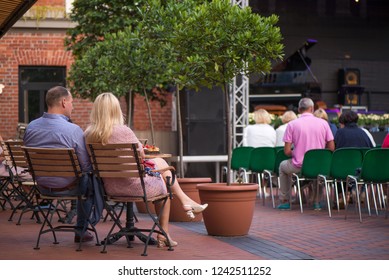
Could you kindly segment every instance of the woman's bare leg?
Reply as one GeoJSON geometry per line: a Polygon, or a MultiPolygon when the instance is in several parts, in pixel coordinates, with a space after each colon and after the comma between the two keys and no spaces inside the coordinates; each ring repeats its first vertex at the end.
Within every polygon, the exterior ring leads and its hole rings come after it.
{"type": "MultiPolygon", "coordinates": [[[[201,213],[203,211],[207,208],[208,204],[201,205],[193,200],[184,193],[181,188],[177,180],[176,179],[174,183],[171,187],[172,191],[181,203],[184,211],[186,211],[187,216],[191,219],[195,218],[195,214],[201,213]]],[[[158,168],[161,169],[169,166],[166,161],[160,158],[159,158],[154,159],[154,160],[158,168]]],[[[171,176],[171,171],[167,171],[162,174],[162,176],[166,179],[167,176],[171,176]]]]}
{"type": "MultiPolygon", "coordinates": [[[[170,242],[170,245],[173,247],[178,245],[178,243],[171,238],[169,234],[168,226],[169,224],[170,211],[170,207],[171,203],[169,198],[166,202],[165,206],[159,220],[162,228],[164,229],[170,242]]],[[[168,246],[169,243],[168,243],[166,238],[162,235],[158,234],[157,238],[158,246],[159,247],[163,247],[168,246]]],[[[159,204],[155,204],[155,209],[158,215],[160,212],[160,206],[159,204]]]]}
{"type": "MultiPolygon", "coordinates": [[[[199,207],[200,205],[185,194],[182,190],[177,180],[176,179],[174,183],[171,187],[172,190],[177,198],[179,199],[183,206],[184,210],[188,211],[189,209],[190,211],[192,207],[199,207]]],[[[169,166],[165,160],[160,158],[153,159],[160,170],[161,169],[169,166]]],[[[165,179],[167,176],[171,176],[171,175],[170,171],[165,171],[162,175],[165,179]]]]}
{"type": "MultiPolygon", "coordinates": [[[[169,223],[170,209],[171,202],[170,204],[170,199],[167,199],[167,201],[164,208],[159,220],[160,223],[162,228],[163,228],[168,235],[169,232],[168,227],[169,223]]],[[[156,204],[155,207],[155,209],[158,215],[160,212],[160,208],[158,204],[156,204]]]]}

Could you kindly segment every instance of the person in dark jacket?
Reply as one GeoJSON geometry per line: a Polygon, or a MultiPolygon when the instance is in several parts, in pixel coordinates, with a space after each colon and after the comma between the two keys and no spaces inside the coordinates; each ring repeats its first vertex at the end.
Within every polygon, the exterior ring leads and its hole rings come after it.
{"type": "Polygon", "coordinates": [[[346,111],[340,116],[339,121],[343,126],[342,128],[338,129],[335,135],[335,149],[346,147],[366,147],[373,148],[374,146],[369,137],[361,128],[359,128],[357,124],[358,120],[358,115],[353,111],[346,111]]]}
{"type": "MultiPolygon", "coordinates": [[[[358,114],[353,111],[345,111],[339,118],[339,123],[341,124],[341,128],[337,130],[335,137],[335,149],[350,147],[365,147],[372,148],[375,146],[369,137],[363,129],[359,128],[357,124],[358,120],[358,114]]],[[[361,194],[361,203],[364,202],[365,196],[364,189],[361,194]]],[[[343,209],[344,205],[340,197],[340,207],[343,209]]],[[[341,190],[339,184],[337,184],[339,194],[341,190]]]]}

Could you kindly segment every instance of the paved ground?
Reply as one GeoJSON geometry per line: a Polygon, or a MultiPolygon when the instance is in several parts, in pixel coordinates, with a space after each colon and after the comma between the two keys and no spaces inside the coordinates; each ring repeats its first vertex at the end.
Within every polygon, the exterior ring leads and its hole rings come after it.
{"type": "MultiPolygon", "coordinates": [[[[113,245],[109,245],[107,254],[100,254],[101,248],[93,243],[85,243],[82,252],[76,252],[72,234],[63,232],[59,236],[60,244],[54,245],[49,234],[42,237],[40,250],[34,250],[39,225],[27,215],[22,219],[22,224],[18,226],[15,221],[8,221],[10,210],[0,210],[0,260],[42,260],[46,259],[63,260],[141,260],[145,259],[154,260],[160,259],[171,260],[302,260],[306,259],[327,260],[389,260],[389,219],[385,219],[384,214],[369,217],[364,213],[364,222],[360,224],[356,213],[350,211],[349,218],[345,221],[343,209],[340,213],[335,212],[333,218],[329,218],[327,210],[317,211],[306,209],[302,215],[296,205],[291,211],[281,211],[271,208],[269,200],[264,207],[258,199],[253,220],[249,235],[241,237],[216,237],[207,235],[203,222],[171,223],[170,230],[172,236],[179,244],[172,252],[150,245],[147,257],[142,257],[143,244],[138,240],[134,241],[133,248],[127,248],[124,238],[113,245]]],[[[112,222],[102,222],[97,225],[100,238],[104,238],[112,222]]],[[[139,214],[140,224],[148,223],[148,219],[143,214],[139,214]]]]}

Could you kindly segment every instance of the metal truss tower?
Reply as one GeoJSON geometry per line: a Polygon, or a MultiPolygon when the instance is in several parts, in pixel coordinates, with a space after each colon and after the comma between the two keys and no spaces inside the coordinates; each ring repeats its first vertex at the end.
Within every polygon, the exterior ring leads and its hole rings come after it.
{"type": "MultiPolygon", "coordinates": [[[[243,145],[243,128],[248,125],[249,101],[249,78],[243,74],[241,74],[234,78],[230,86],[231,114],[232,127],[233,137],[233,148],[243,145]]],[[[231,0],[231,5],[237,5],[243,8],[247,7],[249,4],[249,0],[231,0]]]]}

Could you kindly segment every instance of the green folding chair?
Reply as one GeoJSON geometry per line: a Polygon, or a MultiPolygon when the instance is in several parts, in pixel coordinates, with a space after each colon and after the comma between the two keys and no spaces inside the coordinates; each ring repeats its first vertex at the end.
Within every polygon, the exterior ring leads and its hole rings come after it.
{"type": "MultiPolygon", "coordinates": [[[[234,148],[232,152],[231,163],[231,170],[235,173],[237,173],[239,180],[241,180],[245,182],[248,182],[248,172],[250,165],[250,163],[251,151],[255,148],[251,147],[243,146],[245,147],[240,147],[234,148]]],[[[227,174],[227,168],[225,165],[222,170],[222,174],[221,178],[223,178],[223,174],[227,174]]]]}
{"type": "MultiPolygon", "coordinates": [[[[377,149],[371,149],[365,153],[360,174],[359,176],[355,176],[349,175],[346,181],[348,186],[355,187],[355,191],[356,195],[354,197],[356,198],[360,222],[362,222],[361,203],[360,198],[361,188],[364,187],[366,192],[366,202],[368,208],[369,216],[371,216],[370,210],[369,191],[369,185],[372,195],[373,201],[375,205],[376,211],[377,216],[378,214],[378,210],[374,192],[374,184],[383,184],[389,182],[389,149],[375,148],[377,149]]],[[[349,205],[345,204],[345,219],[347,219],[347,214],[348,206],[349,205]]],[[[385,205],[386,211],[386,219],[387,217],[387,204],[385,205]]]]}
{"type": "Polygon", "coordinates": [[[325,149],[313,149],[306,152],[304,156],[302,167],[300,173],[292,173],[292,182],[297,188],[300,206],[301,213],[303,213],[302,195],[300,182],[313,180],[316,181],[319,174],[323,175],[328,176],[330,172],[331,161],[332,157],[332,151],[325,149]]]}
{"type": "Polygon", "coordinates": [[[265,191],[267,186],[270,186],[270,193],[272,200],[273,208],[275,208],[274,198],[272,185],[267,184],[264,182],[269,181],[268,178],[271,178],[271,174],[274,170],[276,156],[274,147],[259,147],[255,148],[251,151],[250,164],[249,169],[252,174],[257,174],[258,190],[263,199],[263,205],[265,205],[265,191]]]}
{"type": "Polygon", "coordinates": [[[331,186],[334,190],[338,212],[340,209],[339,204],[338,191],[337,184],[339,183],[341,186],[343,200],[346,205],[346,200],[344,188],[344,184],[346,181],[348,175],[355,175],[358,168],[361,168],[363,159],[363,153],[360,148],[341,148],[333,151],[330,170],[330,173],[327,175],[319,174],[317,178],[319,187],[321,185],[325,186],[327,202],[329,217],[332,217],[331,211],[330,190],[331,186]]]}

